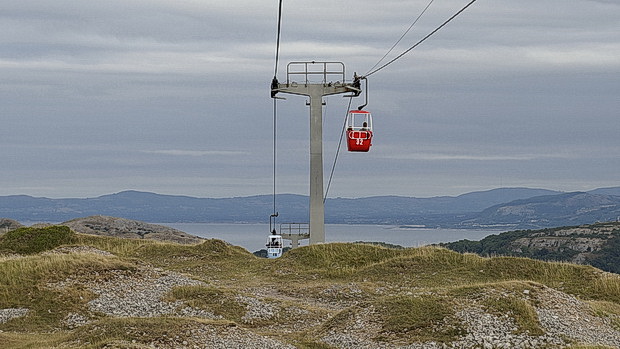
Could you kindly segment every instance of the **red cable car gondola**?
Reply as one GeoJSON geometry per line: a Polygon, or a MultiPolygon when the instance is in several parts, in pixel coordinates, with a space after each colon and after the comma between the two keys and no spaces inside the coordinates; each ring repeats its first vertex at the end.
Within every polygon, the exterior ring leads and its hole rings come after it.
{"type": "Polygon", "coordinates": [[[373,134],[372,129],[372,117],[370,112],[362,110],[350,110],[347,116],[347,141],[348,151],[355,152],[368,152],[372,144],[372,138],[373,134]]]}

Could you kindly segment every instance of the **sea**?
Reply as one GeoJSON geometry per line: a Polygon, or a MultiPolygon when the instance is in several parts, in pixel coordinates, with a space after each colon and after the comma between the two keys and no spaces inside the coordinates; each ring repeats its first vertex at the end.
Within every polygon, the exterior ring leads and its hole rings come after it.
{"type": "MultiPolygon", "coordinates": [[[[477,241],[489,235],[498,234],[504,231],[491,229],[483,230],[459,229],[432,229],[407,226],[384,225],[325,224],[325,242],[355,242],[359,241],[370,242],[381,242],[408,247],[417,247],[444,242],[452,242],[465,239],[477,241]]],[[[233,245],[240,246],[251,252],[257,251],[264,248],[267,238],[270,233],[269,224],[247,224],[237,223],[233,224],[219,223],[155,223],[173,228],[190,234],[209,239],[221,239],[233,245]]],[[[308,240],[302,240],[299,245],[303,246],[308,244],[308,240]]]]}

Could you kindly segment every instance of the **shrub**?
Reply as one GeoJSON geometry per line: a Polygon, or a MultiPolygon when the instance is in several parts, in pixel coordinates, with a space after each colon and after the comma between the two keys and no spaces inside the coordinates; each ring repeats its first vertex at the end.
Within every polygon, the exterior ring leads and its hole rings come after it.
{"type": "Polygon", "coordinates": [[[0,240],[0,251],[6,251],[21,254],[35,254],[43,251],[50,250],[59,246],[69,244],[75,243],[76,240],[75,233],[71,231],[69,227],[63,226],[49,226],[51,227],[38,228],[26,227],[7,232],[0,240]]]}

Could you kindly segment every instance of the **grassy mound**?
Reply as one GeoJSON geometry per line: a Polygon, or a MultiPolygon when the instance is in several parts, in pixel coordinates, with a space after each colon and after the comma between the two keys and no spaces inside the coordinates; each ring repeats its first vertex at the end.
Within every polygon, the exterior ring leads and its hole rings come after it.
{"type": "Polygon", "coordinates": [[[134,268],[132,264],[117,258],[91,254],[52,254],[27,256],[23,258],[4,260],[0,259],[0,309],[13,308],[29,308],[28,316],[15,319],[3,324],[3,330],[16,330],[49,331],[60,326],[62,320],[68,313],[84,311],[87,303],[93,297],[92,293],[77,284],[59,288],[49,285],[71,278],[78,280],[82,278],[89,279],[109,270],[134,268]]]}
{"type": "Polygon", "coordinates": [[[10,231],[3,235],[0,239],[0,251],[22,254],[34,254],[53,249],[60,246],[74,243],[76,239],[75,233],[69,228],[65,226],[52,226],[48,227],[40,228],[25,227],[10,231]]]}
{"type": "Polygon", "coordinates": [[[403,250],[390,249],[370,244],[346,243],[331,243],[327,244],[313,245],[302,248],[292,250],[282,257],[282,264],[294,263],[309,270],[329,268],[336,269],[355,269],[379,262],[401,255],[403,250]]]}
{"type": "Polygon", "coordinates": [[[235,300],[237,295],[234,291],[222,290],[214,287],[194,286],[184,286],[176,288],[168,295],[167,300],[172,301],[183,300],[188,305],[192,307],[209,311],[217,316],[240,323],[241,319],[245,312],[245,307],[235,300]]]}

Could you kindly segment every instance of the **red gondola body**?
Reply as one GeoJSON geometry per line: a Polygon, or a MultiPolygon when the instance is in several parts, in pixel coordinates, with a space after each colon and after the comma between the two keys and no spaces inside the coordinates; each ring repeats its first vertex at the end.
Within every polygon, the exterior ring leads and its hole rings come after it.
{"type": "Polygon", "coordinates": [[[373,131],[372,130],[372,118],[370,112],[361,110],[353,110],[348,112],[347,121],[347,141],[348,151],[355,152],[368,152],[372,144],[373,131]]]}

